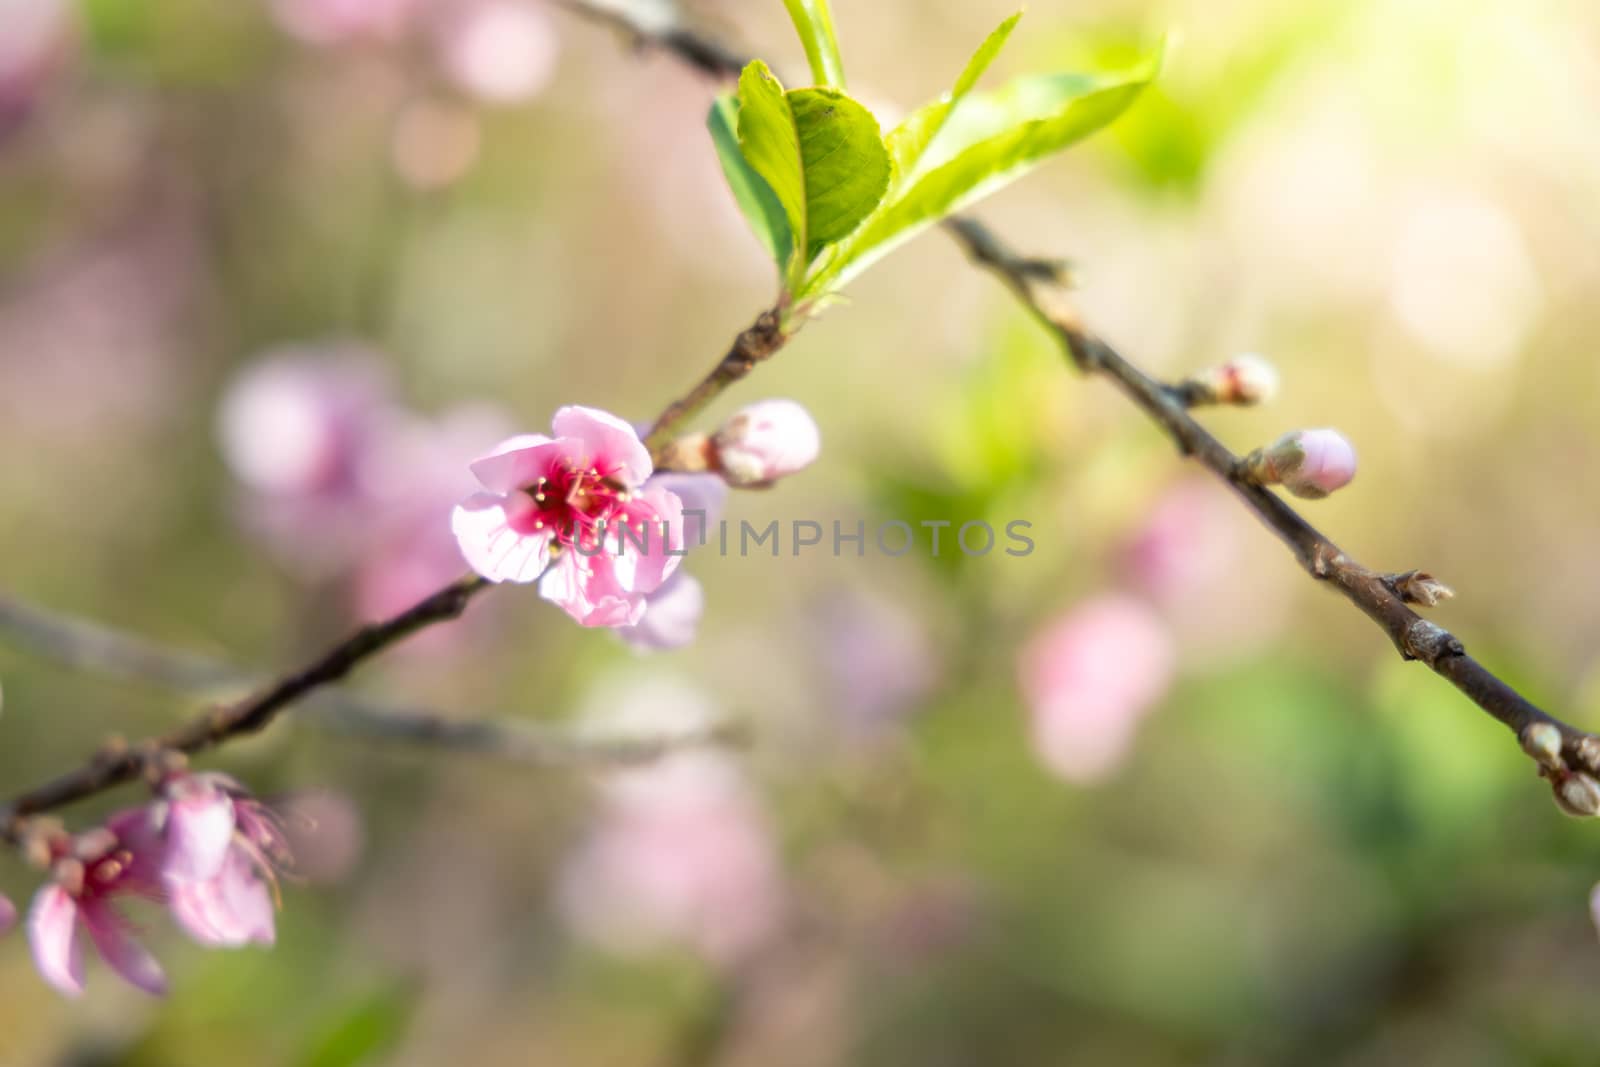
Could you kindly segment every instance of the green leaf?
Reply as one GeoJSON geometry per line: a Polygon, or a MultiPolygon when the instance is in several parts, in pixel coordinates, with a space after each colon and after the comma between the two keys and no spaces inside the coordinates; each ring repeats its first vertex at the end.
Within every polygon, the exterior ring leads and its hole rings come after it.
{"type": "Polygon", "coordinates": [[[737,136],[738,101],[729,93],[717,98],[708,115],[707,124],[725,177],[737,203],[756,236],[773,257],[781,273],[786,269],[793,249],[793,237],[784,208],[769,185],[746,161],[740,149],[737,136]]]}
{"type": "Polygon", "coordinates": [[[845,77],[828,0],[785,0],[785,4],[801,39],[815,83],[819,86],[844,89],[845,77]]]}
{"type": "Polygon", "coordinates": [[[850,235],[876,208],[887,190],[891,166],[877,123],[870,112],[843,93],[832,89],[804,89],[787,92],[763,62],[755,61],[744,70],[739,82],[738,141],[745,162],[769,187],[787,219],[793,249],[787,274],[790,292],[796,290],[807,266],[821,249],[850,235]]]}
{"type": "Polygon", "coordinates": [[[952,110],[973,88],[1003,47],[1022,15],[1020,10],[1008,18],[988,37],[969,62],[950,92],[912,113],[886,138],[886,144],[894,161],[897,184],[902,185],[912,177],[924,152],[943,127],[952,110]]]}
{"type": "Polygon", "coordinates": [[[789,92],[788,98],[800,136],[807,194],[809,253],[811,259],[825,246],[849,236],[877,207],[887,190],[892,166],[875,117],[864,107],[837,89],[802,89],[789,92]]]}
{"type": "Polygon", "coordinates": [[[840,288],[881,257],[930,226],[1020,178],[1040,162],[1110,123],[1131,105],[1156,72],[1159,60],[1153,59],[1135,70],[1120,75],[1092,76],[1065,74],[1020,79],[994,94],[971,95],[959,103],[921,158],[917,174],[839,247],[831,261],[807,282],[800,296],[811,297],[840,288]]]}

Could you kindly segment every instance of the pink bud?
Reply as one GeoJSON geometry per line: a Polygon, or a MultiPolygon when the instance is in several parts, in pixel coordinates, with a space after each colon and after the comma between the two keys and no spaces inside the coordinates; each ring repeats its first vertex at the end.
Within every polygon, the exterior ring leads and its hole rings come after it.
{"type": "Polygon", "coordinates": [[[1310,499],[1321,498],[1348,484],[1355,476],[1357,463],[1353,445],[1340,433],[1330,428],[1290,432],[1265,449],[1259,449],[1246,458],[1245,465],[1250,476],[1260,484],[1281,484],[1293,495],[1310,499]]]}
{"type": "Polygon", "coordinates": [[[816,424],[803,406],[791,400],[767,400],[744,408],[725,423],[713,438],[719,466],[729,484],[741,486],[761,485],[798,472],[816,460],[820,450],[820,437],[816,424]]]}
{"type": "Polygon", "coordinates": [[[1242,354],[1227,362],[1202,372],[1182,383],[1182,388],[1190,403],[1226,404],[1248,406],[1268,401],[1276,395],[1279,384],[1279,375],[1275,368],[1261,356],[1253,354],[1242,354]]]}
{"type": "Polygon", "coordinates": [[[14,904],[6,897],[0,894],[0,936],[13,928],[16,922],[18,914],[14,904]]]}

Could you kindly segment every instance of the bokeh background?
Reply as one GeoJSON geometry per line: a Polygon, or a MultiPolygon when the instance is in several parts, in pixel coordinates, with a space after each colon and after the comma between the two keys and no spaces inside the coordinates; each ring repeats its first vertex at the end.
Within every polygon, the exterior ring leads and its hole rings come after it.
{"type": "MultiPolygon", "coordinates": [[[[893,256],[710,415],[768,395],[802,400],[822,426],[823,461],[772,492],[734,495],[729,519],[1031,521],[1034,554],[691,558],[708,598],[698,642],[647,657],[514,588],[360,673],[356,687],[458,716],[653,727],[732,716],[751,725],[752,742],[624,772],[524,767],[328,734],[308,715],[205,759],[267,794],[322,789],[325,871],[286,889],[275,950],[208,953],[142,915],[175,992],[155,1002],[91,964],[89,996],[69,1004],[38,980],[20,932],[0,940],[0,1064],[1063,1064],[1593,1064],[1600,953],[1587,899],[1600,874],[1597,831],[1561,818],[1508,735],[1323,590],[1103,383],[1080,381],[999,288],[935,233],[893,256]]],[[[456,568],[438,534],[470,456],[505,430],[541,430],[557,405],[585,402],[643,421],[703,371],[774,293],[771,268],[730,204],[701,121],[715,86],[605,29],[533,0],[0,0],[0,591],[259,670],[286,665],[456,568]]],[[[1355,486],[1307,509],[1360,559],[1392,570],[1426,566],[1461,592],[1435,616],[1530,695],[1585,727],[1600,728],[1596,339],[1600,337],[1600,8],[1582,0],[1177,0],[1033,2],[999,74],[1115,63],[1168,27],[1177,37],[1162,81],[1124,121],[992,201],[982,215],[1024,249],[1073,259],[1089,321],[1143,364],[1170,375],[1257,350],[1284,372],[1279,402],[1206,420],[1240,450],[1299,426],[1339,426],[1363,457],[1355,486]]],[[[141,737],[195,711],[203,696],[69,670],[0,635],[0,780],[8,793],[80,760],[110,733],[141,737]]],[[[852,89],[883,114],[942,90],[1009,0],[837,0],[852,89]]],[[[695,17],[793,72],[803,61],[778,0],[705,0],[695,17]]],[[[0,888],[24,906],[36,877],[13,858],[0,863],[0,888]]],[[[82,826],[132,791],[73,813],[82,826]]]]}

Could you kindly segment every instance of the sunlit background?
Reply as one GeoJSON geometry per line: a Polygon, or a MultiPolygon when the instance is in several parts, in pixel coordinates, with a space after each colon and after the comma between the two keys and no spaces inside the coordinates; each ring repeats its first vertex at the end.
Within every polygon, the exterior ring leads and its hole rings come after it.
{"type": "MultiPolygon", "coordinates": [[[[1562,818],[1509,735],[1323,589],[1104,383],[1080,380],[1002,289],[931,233],[888,260],[707,416],[771,395],[803,401],[822,427],[822,461],[773,491],[731,495],[728,520],[1031,522],[1036,551],[1024,558],[929,552],[689,558],[707,598],[698,642],[649,656],[508,588],[360,673],[359,689],[458,717],[670,727],[734,717],[752,740],[627,771],[537,769],[328,734],[307,716],[206,758],[266,795],[318,789],[323,841],[284,896],[276,948],[213,953],[183,940],[151,909],[137,916],[174,989],[154,1001],[91,961],[87,997],[66,1002],[39,980],[20,930],[0,940],[0,1064],[10,1065],[679,1064],[1592,1064],[1600,951],[1587,900],[1600,872],[1598,831],[1562,818]]],[[[772,268],[724,190],[702,119],[717,86],[606,28],[527,0],[0,0],[0,591],[257,670],[292,665],[362,620],[393,611],[461,571],[446,520],[478,451],[577,402],[645,421],[703,373],[776,292],[772,268]]],[[[984,206],[982,216],[1023,250],[1072,259],[1087,319],[1135,360],[1166,376],[1258,351],[1283,372],[1277,403],[1205,418],[1240,451],[1300,426],[1337,426],[1362,455],[1355,485],[1306,511],[1359,559],[1391,571],[1425,566],[1461,593],[1434,616],[1529,695],[1579,725],[1600,728],[1600,495],[1591,461],[1600,453],[1600,7],[1582,0],[1035,1],[994,75],[1116,64],[1169,28],[1174,39],[1161,83],[1120,123],[984,206]]],[[[0,637],[0,794],[79,762],[111,733],[138,738],[192,715],[206,697],[65,668],[0,637]]],[[[851,88],[882,116],[943,90],[1010,0],[835,0],[851,88]]],[[[778,0],[705,0],[698,24],[795,72],[804,61],[778,0]]],[[[25,908],[38,875],[5,857],[0,888],[25,908]]],[[[74,826],[138,795],[130,788],[72,813],[74,826]]]]}

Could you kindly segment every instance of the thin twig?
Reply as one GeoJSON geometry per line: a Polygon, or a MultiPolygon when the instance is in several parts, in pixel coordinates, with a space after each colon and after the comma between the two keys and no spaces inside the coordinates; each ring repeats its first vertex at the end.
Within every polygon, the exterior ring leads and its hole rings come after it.
{"type": "Polygon", "coordinates": [[[769,358],[782,348],[788,338],[781,328],[781,319],[778,310],[769,310],[760,315],[753,324],[738,335],[724,356],[707,376],[686,395],[670,404],[655,421],[644,442],[652,451],[653,461],[660,467],[667,458],[667,447],[680,429],[729,387],[746,376],[761,362],[769,358]]]}

